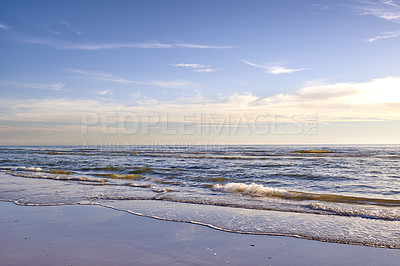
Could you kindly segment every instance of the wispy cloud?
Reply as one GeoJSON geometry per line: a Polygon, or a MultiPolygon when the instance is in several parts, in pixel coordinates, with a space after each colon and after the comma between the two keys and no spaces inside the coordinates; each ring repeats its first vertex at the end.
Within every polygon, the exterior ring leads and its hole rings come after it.
{"type": "Polygon", "coordinates": [[[81,32],[76,30],[71,24],[66,21],[62,19],[58,19],[58,23],[67,27],[71,29],[75,34],[80,35],[83,33],[81,32]]]}
{"type": "Polygon", "coordinates": [[[395,2],[397,1],[391,0],[383,0],[383,2],[382,0],[383,4],[385,4],[389,6],[398,7],[399,5],[400,4],[395,2]]]}
{"type": "Polygon", "coordinates": [[[58,31],[53,30],[46,27],[39,27],[42,29],[46,31],[55,35],[59,35],[62,34],[58,31]]]}
{"type": "Polygon", "coordinates": [[[0,24],[0,29],[7,30],[9,27],[3,24],[0,24]]]}
{"type": "Polygon", "coordinates": [[[157,49],[183,48],[192,49],[223,49],[234,48],[231,46],[214,46],[210,45],[190,44],[163,43],[156,42],[140,43],[80,43],[76,43],[62,42],[57,40],[42,38],[25,38],[23,41],[27,43],[38,44],[45,45],[56,49],[63,50],[109,50],[125,48],[157,49]]]}
{"type": "MultiPolygon", "coordinates": [[[[383,20],[392,22],[396,23],[400,23],[400,0],[379,0],[375,1],[367,0],[359,0],[355,2],[356,3],[343,5],[355,11],[360,15],[367,15],[376,17],[383,20]]],[[[400,31],[393,31],[389,32],[385,32],[380,34],[374,37],[365,40],[369,42],[374,42],[378,40],[396,38],[400,36],[400,31]]]]}
{"type": "Polygon", "coordinates": [[[64,25],[68,27],[72,27],[69,23],[62,19],[58,19],[58,23],[64,25]]]}
{"type": "Polygon", "coordinates": [[[332,10],[334,8],[330,5],[324,4],[312,4],[310,7],[310,12],[314,14],[318,14],[324,11],[332,10]]]}
{"type": "Polygon", "coordinates": [[[266,70],[266,73],[272,74],[274,75],[287,74],[305,70],[305,68],[297,69],[291,69],[280,66],[266,66],[257,64],[244,60],[242,60],[242,62],[248,65],[266,70]]]}
{"type": "Polygon", "coordinates": [[[177,63],[179,64],[170,64],[170,65],[178,67],[184,67],[196,69],[197,68],[203,68],[208,67],[207,65],[195,64],[181,63],[177,63]]]}
{"type": "MultiPolygon", "coordinates": [[[[27,36],[18,32],[14,32],[14,39],[20,42],[42,45],[61,50],[85,50],[89,51],[104,50],[110,50],[126,48],[151,49],[173,49],[171,48],[180,49],[178,48],[185,49],[231,49],[235,46],[227,45],[215,45],[191,43],[162,43],[157,41],[145,42],[115,42],[105,43],[101,42],[97,43],[81,43],[65,41],[58,39],[27,36]]],[[[60,19],[59,18],[58,23],[67,27],[74,31],[77,35],[81,35],[82,32],[75,30],[72,25],[64,20],[60,19]]],[[[58,31],[51,30],[50,28],[41,28],[53,34],[58,35],[62,34],[58,31]]],[[[9,30],[9,26],[0,23],[0,29],[9,30]]]]}
{"type": "Polygon", "coordinates": [[[77,69],[69,69],[69,71],[80,75],[80,77],[84,77],[90,79],[100,80],[114,82],[128,84],[132,84],[137,82],[130,80],[128,80],[123,78],[117,77],[107,73],[97,71],[93,71],[77,69]]]}
{"type": "Polygon", "coordinates": [[[192,86],[194,85],[191,82],[183,80],[163,81],[152,80],[148,81],[143,81],[131,80],[123,78],[117,77],[113,75],[107,73],[96,71],[92,71],[76,69],[69,69],[69,71],[74,73],[79,74],[79,77],[84,78],[113,82],[125,84],[137,84],[142,85],[159,87],[168,88],[180,88],[192,86]]]}
{"type": "Polygon", "coordinates": [[[365,1],[358,1],[357,5],[352,6],[358,11],[360,15],[371,15],[389,21],[400,22],[400,2],[393,0],[387,0],[369,1],[363,0],[365,1]]]}
{"type": "Polygon", "coordinates": [[[138,84],[148,85],[160,87],[169,88],[180,88],[187,87],[193,85],[192,83],[184,80],[177,80],[175,81],[152,81],[142,82],[138,82],[138,84]]]}
{"type": "Polygon", "coordinates": [[[53,83],[49,84],[37,83],[29,83],[13,81],[0,81],[0,87],[6,88],[25,89],[43,89],[52,90],[56,91],[61,90],[67,85],[63,83],[53,83]]]}
{"type": "Polygon", "coordinates": [[[203,49],[226,49],[235,48],[232,46],[226,46],[208,45],[197,44],[185,43],[176,43],[172,45],[180,48],[186,48],[203,49]]]}
{"type": "Polygon", "coordinates": [[[179,67],[183,67],[192,69],[193,72],[201,73],[205,73],[214,72],[223,69],[217,68],[219,69],[213,68],[212,69],[210,65],[194,64],[183,63],[179,63],[177,64],[169,64],[172,66],[179,67]]]}
{"type": "Polygon", "coordinates": [[[395,31],[397,32],[387,32],[381,35],[379,35],[375,37],[367,39],[368,42],[372,42],[382,39],[388,39],[400,37],[400,31],[395,31]]]}
{"type": "Polygon", "coordinates": [[[219,70],[222,70],[220,69],[216,69],[208,67],[208,68],[197,69],[193,70],[193,72],[202,73],[206,73],[215,72],[219,70]]]}
{"type": "Polygon", "coordinates": [[[108,90],[97,91],[96,94],[101,95],[113,95],[113,93],[111,89],[106,89],[108,90]]]}

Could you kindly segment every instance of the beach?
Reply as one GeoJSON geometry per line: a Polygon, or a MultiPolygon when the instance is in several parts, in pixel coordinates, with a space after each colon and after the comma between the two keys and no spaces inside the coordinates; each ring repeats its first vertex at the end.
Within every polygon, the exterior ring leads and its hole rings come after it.
{"type": "Polygon", "coordinates": [[[189,265],[339,265],[397,265],[400,258],[400,250],[331,243],[302,239],[291,237],[229,233],[194,224],[164,221],[135,215],[124,212],[98,206],[19,206],[11,202],[0,202],[0,208],[2,215],[0,219],[0,257],[1,265],[189,265]]]}

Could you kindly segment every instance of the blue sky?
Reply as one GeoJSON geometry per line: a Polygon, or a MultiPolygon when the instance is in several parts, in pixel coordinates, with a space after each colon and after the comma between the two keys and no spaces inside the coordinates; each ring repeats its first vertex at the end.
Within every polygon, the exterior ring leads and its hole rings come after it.
{"type": "Polygon", "coordinates": [[[400,1],[391,0],[371,1],[358,0],[338,1],[121,1],[12,1],[2,0],[0,7],[0,144],[76,144],[110,142],[122,144],[159,143],[163,144],[244,143],[272,144],[277,143],[399,143],[400,77],[400,1]],[[129,123],[127,117],[134,116],[142,123],[149,120],[149,111],[158,123],[153,123],[151,132],[121,133],[121,122],[129,123]],[[191,123],[197,128],[223,124],[225,128],[235,125],[243,129],[232,134],[227,131],[216,132],[205,130],[182,133],[179,123],[191,123]],[[270,127],[268,132],[260,133],[245,125],[263,123],[270,127]],[[177,129],[175,134],[164,134],[162,124],[168,122],[177,129]],[[317,122],[316,130],[306,133],[310,119],[317,122]],[[90,130],[82,134],[83,123],[90,123],[90,130]],[[104,134],[104,127],[115,133],[104,134]]]}

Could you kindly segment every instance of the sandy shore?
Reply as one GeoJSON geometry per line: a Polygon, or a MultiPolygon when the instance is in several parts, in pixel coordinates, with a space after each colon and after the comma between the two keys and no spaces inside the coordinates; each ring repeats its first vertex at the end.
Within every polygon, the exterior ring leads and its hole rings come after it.
{"type": "Polygon", "coordinates": [[[236,234],[219,231],[198,225],[164,221],[134,215],[97,206],[62,206],[34,207],[19,206],[9,202],[0,202],[0,265],[189,265],[306,265],[398,265],[400,258],[400,250],[385,249],[329,243],[286,237],[236,234]]]}

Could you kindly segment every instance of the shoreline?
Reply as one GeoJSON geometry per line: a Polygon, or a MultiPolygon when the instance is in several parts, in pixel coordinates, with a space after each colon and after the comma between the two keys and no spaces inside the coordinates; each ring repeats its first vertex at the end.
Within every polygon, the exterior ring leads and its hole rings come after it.
{"type": "Polygon", "coordinates": [[[14,203],[1,201],[0,208],[2,215],[0,219],[0,260],[3,265],[86,265],[90,264],[103,265],[189,265],[241,265],[245,264],[270,265],[350,265],[358,264],[371,265],[397,265],[400,258],[400,250],[323,242],[292,237],[264,235],[239,234],[221,231],[200,225],[161,220],[132,214],[96,205],[29,206],[21,206],[14,203]]]}

